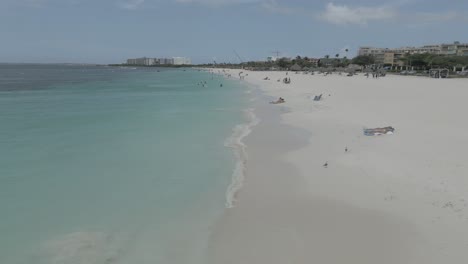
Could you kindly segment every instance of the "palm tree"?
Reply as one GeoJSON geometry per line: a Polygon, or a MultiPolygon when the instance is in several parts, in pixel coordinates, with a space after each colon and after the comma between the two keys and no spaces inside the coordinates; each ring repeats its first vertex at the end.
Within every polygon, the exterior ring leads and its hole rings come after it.
{"type": "Polygon", "coordinates": [[[339,56],[338,52],[335,56],[337,59],[339,56]]]}
{"type": "Polygon", "coordinates": [[[348,60],[347,56],[344,56],[342,60],[342,63],[345,64],[349,64],[349,60],[348,60]]]}
{"type": "Polygon", "coordinates": [[[329,59],[330,55],[325,55],[325,58],[328,59],[329,59]]]}

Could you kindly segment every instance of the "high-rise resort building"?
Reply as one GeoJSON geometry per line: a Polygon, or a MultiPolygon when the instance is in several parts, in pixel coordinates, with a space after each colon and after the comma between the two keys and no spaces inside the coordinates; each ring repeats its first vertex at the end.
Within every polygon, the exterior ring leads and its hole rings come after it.
{"type": "Polygon", "coordinates": [[[144,58],[127,59],[127,65],[135,65],[146,66],[167,65],[190,65],[191,63],[191,59],[189,58],[183,57],[163,58],[150,58],[142,57],[144,58]]]}
{"type": "Polygon", "coordinates": [[[407,54],[433,54],[451,56],[468,56],[468,43],[461,43],[457,41],[451,44],[447,44],[427,45],[420,47],[411,47],[389,48],[363,47],[359,47],[358,55],[372,55],[375,59],[376,64],[397,65],[402,65],[401,58],[407,54]]]}
{"type": "Polygon", "coordinates": [[[173,57],[172,60],[174,61],[172,61],[174,65],[189,65],[191,64],[191,60],[189,58],[183,57],[173,57]]]}

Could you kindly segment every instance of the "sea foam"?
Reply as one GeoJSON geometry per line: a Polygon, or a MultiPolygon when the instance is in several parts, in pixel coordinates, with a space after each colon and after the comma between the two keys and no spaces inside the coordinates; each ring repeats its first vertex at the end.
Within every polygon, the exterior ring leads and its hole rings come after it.
{"type": "Polygon", "coordinates": [[[254,109],[251,108],[244,111],[247,118],[248,122],[243,124],[240,124],[235,127],[231,136],[225,141],[225,146],[233,149],[237,162],[233,171],[231,184],[229,186],[226,193],[226,208],[230,208],[234,207],[236,200],[236,196],[238,192],[241,188],[245,177],[245,173],[248,156],[247,153],[246,146],[243,142],[243,139],[251,133],[251,129],[258,124],[260,120],[254,113],[254,109]]]}

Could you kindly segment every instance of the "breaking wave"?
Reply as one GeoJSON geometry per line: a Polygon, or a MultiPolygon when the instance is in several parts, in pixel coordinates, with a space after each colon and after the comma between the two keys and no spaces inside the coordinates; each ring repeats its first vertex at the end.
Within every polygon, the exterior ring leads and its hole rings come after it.
{"type": "Polygon", "coordinates": [[[245,111],[248,121],[247,123],[237,125],[233,130],[232,134],[225,142],[225,146],[233,149],[237,162],[234,169],[232,177],[231,183],[228,188],[226,194],[226,207],[230,208],[234,207],[236,200],[236,196],[238,192],[241,188],[245,177],[245,173],[248,156],[247,155],[246,145],[243,143],[243,139],[251,133],[251,129],[260,122],[254,113],[254,109],[247,109],[245,111]]]}

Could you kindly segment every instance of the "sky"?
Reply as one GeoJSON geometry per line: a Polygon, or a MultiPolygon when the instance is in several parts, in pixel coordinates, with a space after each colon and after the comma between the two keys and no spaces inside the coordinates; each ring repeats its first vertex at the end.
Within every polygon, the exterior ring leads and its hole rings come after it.
{"type": "Polygon", "coordinates": [[[343,0],[339,1],[319,0],[127,0],[0,0],[0,62],[89,63],[123,63],[128,58],[145,57],[168,57],[181,56],[190,57],[194,63],[219,62],[235,62],[253,60],[263,60],[279,51],[281,56],[297,56],[320,57],[338,54],[351,58],[355,56],[360,46],[392,47],[411,46],[468,41],[468,0],[343,0]]]}

